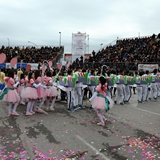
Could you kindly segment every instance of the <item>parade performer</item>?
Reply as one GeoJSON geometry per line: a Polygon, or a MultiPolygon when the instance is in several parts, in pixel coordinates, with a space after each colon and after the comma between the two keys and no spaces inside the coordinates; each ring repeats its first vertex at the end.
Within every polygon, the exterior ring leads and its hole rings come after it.
{"type": "Polygon", "coordinates": [[[21,73],[19,77],[19,85],[17,89],[18,92],[20,96],[20,104],[25,105],[24,99],[21,97],[21,93],[24,88],[25,84],[25,77],[23,73],[21,73]]]}
{"type": "Polygon", "coordinates": [[[95,90],[96,90],[96,93],[91,97],[89,101],[93,101],[92,103],[92,107],[94,108],[100,120],[100,122],[96,124],[99,125],[103,126],[105,125],[105,121],[107,120],[103,114],[102,113],[103,110],[109,111],[109,109],[113,107],[113,101],[108,97],[106,97],[106,93],[107,87],[106,79],[102,76],[100,76],[99,81],[99,83],[95,90]]]}
{"type": "Polygon", "coordinates": [[[125,74],[124,78],[126,79],[124,83],[124,97],[125,95],[124,99],[124,103],[127,104],[128,104],[132,94],[131,90],[131,86],[128,84],[127,80],[130,76],[129,75],[129,71],[126,71],[125,74]]]}
{"type": "MultiPolygon", "coordinates": [[[[1,93],[5,86],[5,79],[4,81],[5,76],[4,69],[0,67],[0,93],[1,93]]],[[[6,59],[6,55],[3,53],[1,53],[0,56],[0,64],[3,64],[4,63],[6,59]]]]}
{"type": "Polygon", "coordinates": [[[153,96],[154,100],[157,100],[158,95],[158,91],[157,87],[158,83],[157,85],[156,80],[158,78],[157,73],[157,69],[154,69],[153,73],[150,75],[151,85],[151,95],[153,96]]]}
{"type": "MultiPolygon", "coordinates": [[[[35,106],[37,105],[37,101],[35,102],[34,107],[34,111],[38,113],[44,113],[44,111],[40,108],[42,108],[43,102],[44,98],[43,100],[44,96],[44,87],[40,86],[36,88],[38,97],[38,99],[40,102],[39,106],[35,106]]],[[[35,81],[33,81],[37,84],[41,83],[42,82],[43,84],[42,80],[43,82],[43,78],[41,76],[41,71],[40,70],[36,70],[35,73],[35,81]]]]}
{"type": "MultiPolygon", "coordinates": [[[[149,101],[148,100],[148,95],[149,91],[148,88],[149,84],[146,80],[146,83],[142,84],[143,88],[142,93],[144,103],[145,102],[149,101]]],[[[149,71],[147,70],[145,74],[142,75],[142,78],[147,79],[149,78],[149,71]]]]}
{"type": "Polygon", "coordinates": [[[122,80],[124,77],[123,78],[124,72],[125,71],[121,70],[119,75],[117,77],[116,75],[115,82],[117,85],[117,89],[116,96],[114,102],[116,104],[118,100],[119,96],[120,98],[120,105],[124,105],[124,96],[125,98],[124,93],[124,85],[125,84],[121,83],[120,78],[122,80]]]}
{"type": "Polygon", "coordinates": [[[0,100],[2,100],[9,103],[8,110],[8,116],[14,115],[18,116],[19,115],[16,111],[18,104],[20,100],[20,98],[18,94],[16,89],[19,83],[20,82],[16,82],[15,84],[14,77],[14,70],[10,69],[8,73],[8,77],[5,77],[6,87],[3,91],[0,97],[0,100]],[[13,109],[12,107],[13,105],[13,109]]]}
{"type": "MultiPolygon", "coordinates": [[[[80,108],[81,107],[83,102],[82,103],[83,99],[83,94],[82,89],[83,85],[81,81],[80,83],[77,78],[77,80],[76,85],[74,91],[75,98],[74,99],[74,108],[75,110],[80,108]]],[[[82,73],[80,69],[81,68],[77,68],[75,73],[73,75],[74,78],[78,77],[80,73],[82,73]]]]}
{"type": "Polygon", "coordinates": [[[139,75],[136,76],[136,80],[135,81],[137,86],[136,90],[137,88],[138,95],[137,99],[138,103],[142,103],[142,96],[143,86],[141,84],[141,77],[143,74],[143,72],[139,72],[139,75]]]}
{"type": "Polygon", "coordinates": [[[43,85],[41,83],[37,84],[34,81],[34,72],[29,72],[28,75],[29,76],[25,78],[26,87],[22,90],[21,97],[28,100],[27,108],[26,111],[26,115],[29,116],[35,114],[34,110],[33,112],[33,107],[35,103],[36,99],[37,101],[38,96],[36,88],[38,88],[38,87],[43,85]]]}
{"type": "MultiPolygon", "coordinates": [[[[158,83],[157,84],[158,96],[159,98],[160,96],[160,83],[158,83]]],[[[157,78],[160,79],[160,72],[157,72],[157,78]]],[[[160,80],[158,81],[160,82],[160,80]]]]}
{"type": "Polygon", "coordinates": [[[3,70],[5,69],[1,69],[0,74],[0,93],[1,93],[5,86],[5,82],[4,77],[5,79],[5,74],[3,70]]]}
{"type": "MultiPolygon", "coordinates": [[[[89,90],[91,91],[92,95],[92,97],[95,91],[95,86],[93,86],[89,85],[89,90]]],[[[95,76],[95,70],[91,70],[90,74],[88,75],[90,79],[92,76],[95,76]]]]}
{"type": "MultiPolygon", "coordinates": [[[[74,97],[75,99],[74,94],[74,88],[69,86],[68,83],[66,86],[67,100],[68,112],[74,112],[74,107],[73,109],[74,103],[74,97]]],[[[67,77],[67,81],[70,81],[68,80],[73,79],[72,74],[72,70],[68,70],[67,75],[68,73],[67,77]]]]}
{"type": "Polygon", "coordinates": [[[47,71],[46,74],[46,76],[44,78],[44,82],[47,88],[46,88],[44,93],[44,97],[46,101],[46,111],[52,111],[56,110],[54,108],[55,101],[58,94],[57,89],[54,85],[53,87],[53,82],[52,75],[51,71],[47,71]],[[51,99],[51,105],[49,108],[49,103],[51,99]]]}
{"type": "MultiPolygon", "coordinates": [[[[113,95],[117,94],[116,93],[117,88],[116,90],[117,86],[117,85],[118,84],[114,83],[114,80],[112,86],[113,87],[109,87],[110,91],[110,95],[112,99],[113,95]]],[[[116,71],[114,70],[110,70],[110,74],[108,71],[108,75],[112,80],[112,78],[115,79],[115,78],[117,75],[116,76],[116,71]]]]}

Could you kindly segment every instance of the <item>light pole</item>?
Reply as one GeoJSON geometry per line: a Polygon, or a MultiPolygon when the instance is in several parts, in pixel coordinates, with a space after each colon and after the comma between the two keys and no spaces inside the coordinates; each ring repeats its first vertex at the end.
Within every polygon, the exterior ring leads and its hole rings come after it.
{"type": "Polygon", "coordinates": [[[61,32],[59,32],[60,36],[59,42],[59,46],[61,46],[61,32]]]}
{"type": "Polygon", "coordinates": [[[30,41],[27,42],[33,44],[37,47],[38,48],[36,44],[30,41]]]}
{"type": "Polygon", "coordinates": [[[8,42],[8,47],[10,47],[10,42],[9,38],[7,38],[8,42]]]}
{"type": "Polygon", "coordinates": [[[103,43],[100,44],[102,50],[103,43]]]}

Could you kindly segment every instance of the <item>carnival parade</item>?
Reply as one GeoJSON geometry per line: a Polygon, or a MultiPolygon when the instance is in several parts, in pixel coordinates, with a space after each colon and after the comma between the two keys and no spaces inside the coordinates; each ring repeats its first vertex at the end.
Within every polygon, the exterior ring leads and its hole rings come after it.
{"type": "MultiPolygon", "coordinates": [[[[26,105],[26,116],[30,116],[37,113],[41,113],[48,114],[47,111],[54,111],[55,102],[58,95],[58,91],[66,93],[64,98],[66,99],[67,103],[66,109],[70,112],[73,112],[81,108],[86,108],[83,100],[87,96],[87,92],[91,93],[89,99],[85,103],[88,104],[90,103],[90,107],[94,109],[99,117],[100,121],[97,125],[105,125],[106,118],[101,112],[105,110],[107,113],[113,106],[113,104],[121,104],[119,105],[129,104],[129,101],[132,95],[132,89],[137,91],[137,99],[138,103],[142,103],[147,102],[152,99],[156,101],[160,94],[160,75],[155,68],[152,73],[140,71],[133,74],[127,71],[121,70],[117,73],[113,70],[109,70],[107,66],[103,65],[97,73],[93,70],[92,71],[81,68],[77,68],[74,70],[70,70],[70,63],[63,61],[63,65],[59,63],[57,66],[58,72],[57,74],[53,75],[52,62],[44,61],[42,65],[39,70],[31,70],[31,65],[28,63],[24,71],[21,67],[17,70],[9,69],[7,73],[1,72],[0,76],[1,82],[1,94],[0,99],[3,101],[8,102],[8,116],[18,116],[19,114],[16,110],[19,104],[26,105]],[[117,94],[113,100],[113,94],[117,94]]],[[[5,61],[6,57],[4,53],[0,53],[1,64],[5,61]]],[[[11,65],[14,66],[17,62],[17,58],[15,57],[11,59],[11,65]]]]}
{"type": "Polygon", "coordinates": [[[160,13],[160,5],[159,0],[149,1],[139,0],[129,1],[125,0],[117,1],[109,1],[103,0],[99,1],[87,0],[76,1],[72,0],[48,0],[44,1],[32,0],[6,0],[0,1],[0,106],[0,160],[160,160],[160,32],[159,30],[160,22],[157,17],[160,13]]]}

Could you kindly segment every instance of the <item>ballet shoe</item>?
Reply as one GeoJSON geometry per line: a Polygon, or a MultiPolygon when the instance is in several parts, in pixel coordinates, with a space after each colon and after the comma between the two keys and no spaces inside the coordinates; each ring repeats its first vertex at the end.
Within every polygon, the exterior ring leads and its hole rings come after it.
{"type": "Polygon", "coordinates": [[[19,116],[20,115],[16,112],[12,112],[11,115],[19,116]]]}
{"type": "Polygon", "coordinates": [[[98,123],[97,124],[97,125],[102,126],[106,125],[104,124],[106,123],[100,122],[98,123]]]}

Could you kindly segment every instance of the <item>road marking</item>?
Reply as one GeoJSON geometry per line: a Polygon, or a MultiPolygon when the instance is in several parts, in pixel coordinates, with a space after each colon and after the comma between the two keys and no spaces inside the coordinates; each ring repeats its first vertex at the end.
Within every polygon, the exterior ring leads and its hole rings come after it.
{"type": "Polygon", "coordinates": [[[158,113],[153,112],[146,110],[142,109],[135,107],[137,108],[133,107],[132,107],[128,105],[128,107],[142,111],[146,112],[160,116],[160,114],[158,113]]]}
{"type": "Polygon", "coordinates": [[[94,151],[97,153],[99,154],[97,155],[99,155],[105,160],[111,160],[104,155],[104,154],[99,152],[99,150],[98,150],[94,147],[91,145],[81,137],[78,135],[76,135],[76,137],[89,147],[94,151]]]}

